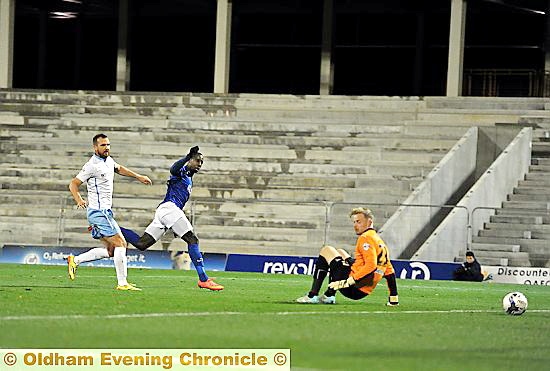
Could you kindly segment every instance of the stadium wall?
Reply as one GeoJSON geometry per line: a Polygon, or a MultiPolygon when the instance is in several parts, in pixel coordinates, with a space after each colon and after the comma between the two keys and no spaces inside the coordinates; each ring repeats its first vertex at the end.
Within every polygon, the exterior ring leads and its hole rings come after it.
{"type": "Polygon", "coordinates": [[[496,160],[484,173],[456,206],[466,208],[469,212],[469,235],[465,235],[460,221],[461,215],[455,210],[451,212],[413,256],[413,260],[444,261],[453,261],[454,257],[459,255],[460,251],[468,248],[472,235],[477,233],[490,216],[494,210],[481,210],[475,214],[476,218],[472,221],[472,214],[475,208],[486,207],[491,208],[500,206],[502,202],[528,171],[531,158],[532,128],[524,128],[505,149],[496,160]]]}
{"type": "Polygon", "coordinates": [[[429,205],[437,206],[446,204],[449,200],[474,173],[476,168],[478,135],[479,129],[472,126],[433,169],[426,178],[410,195],[403,204],[408,206],[401,206],[382,227],[379,232],[381,236],[391,249],[391,256],[396,257],[401,257],[409,247],[415,243],[422,231],[430,225],[434,216],[442,210],[440,207],[430,207],[429,205]]]}

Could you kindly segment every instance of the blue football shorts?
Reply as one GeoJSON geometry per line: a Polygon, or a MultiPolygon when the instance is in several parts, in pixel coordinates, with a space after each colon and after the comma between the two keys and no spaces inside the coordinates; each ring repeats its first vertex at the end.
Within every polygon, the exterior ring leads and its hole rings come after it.
{"type": "Polygon", "coordinates": [[[99,210],[95,209],[87,209],[87,215],[88,221],[90,225],[90,230],[91,234],[94,239],[99,239],[103,237],[109,237],[121,233],[120,228],[118,224],[114,219],[112,210],[108,209],[99,210]]]}

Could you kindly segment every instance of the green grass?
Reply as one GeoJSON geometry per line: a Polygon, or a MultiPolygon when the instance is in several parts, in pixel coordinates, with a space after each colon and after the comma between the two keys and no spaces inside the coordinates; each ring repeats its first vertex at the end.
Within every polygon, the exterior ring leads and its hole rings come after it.
{"type": "Polygon", "coordinates": [[[292,369],[371,370],[494,370],[500,369],[547,370],[550,358],[550,288],[543,286],[522,286],[486,283],[398,280],[401,306],[397,307],[384,307],[387,293],[384,280],[371,296],[355,302],[338,295],[336,305],[302,305],[293,303],[294,299],[304,294],[310,287],[310,277],[223,272],[215,272],[218,281],[227,287],[222,293],[197,289],[195,272],[155,270],[130,270],[130,280],[143,288],[143,292],[118,292],[114,290],[114,269],[80,268],[75,281],[69,281],[64,266],[0,265],[0,348],[291,348],[292,369]],[[529,309],[524,315],[516,317],[505,315],[501,309],[501,299],[507,292],[521,290],[529,298],[529,309]]]}

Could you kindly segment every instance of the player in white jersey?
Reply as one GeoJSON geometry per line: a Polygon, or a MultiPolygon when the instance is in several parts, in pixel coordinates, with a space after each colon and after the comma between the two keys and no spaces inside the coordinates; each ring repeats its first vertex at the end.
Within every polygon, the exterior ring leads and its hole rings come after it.
{"type": "Polygon", "coordinates": [[[93,139],[94,154],[78,174],[70,181],[69,189],[76,203],[78,208],[87,209],[87,216],[92,237],[101,240],[105,247],[92,249],[75,257],[71,255],[67,258],[69,277],[73,280],[79,264],[104,258],[113,257],[118,282],[116,290],[137,291],[141,290],[127,282],[127,263],[126,250],[127,244],[113,215],[112,209],[113,183],[115,173],[125,176],[134,177],[142,183],[148,185],[152,184],[150,179],[116,163],[110,156],[110,142],[106,134],[97,134],[93,139]],[[86,201],[79,193],[79,187],[84,181],[87,185],[88,196],[86,201]]]}

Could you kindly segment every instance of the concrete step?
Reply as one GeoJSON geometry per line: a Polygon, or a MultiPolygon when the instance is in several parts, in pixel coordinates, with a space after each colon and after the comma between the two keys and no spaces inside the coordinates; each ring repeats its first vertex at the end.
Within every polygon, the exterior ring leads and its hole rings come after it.
{"type": "Polygon", "coordinates": [[[121,115],[138,115],[143,114],[149,116],[166,116],[174,114],[183,115],[181,114],[200,116],[204,116],[205,112],[199,107],[180,107],[182,108],[163,106],[147,106],[143,107],[137,106],[104,106],[73,104],[62,104],[40,103],[34,102],[30,103],[26,102],[15,102],[3,102],[0,106],[0,111],[9,112],[18,112],[23,115],[28,116],[60,116],[66,114],[98,114],[121,115]]]}
{"type": "Polygon", "coordinates": [[[270,202],[258,200],[257,202],[234,202],[230,200],[229,201],[216,204],[212,202],[196,202],[192,205],[192,212],[187,213],[190,219],[194,215],[198,229],[202,224],[199,218],[207,218],[205,220],[212,224],[220,224],[229,225],[234,224],[240,221],[246,221],[251,224],[254,219],[258,225],[265,224],[282,223],[294,227],[316,225],[323,226],[325,221],[326,209],[323,203],[299,204],[298,202],[292,203],[291,202],[285,203],[278,201],[270,202]],[[212,218],[217,218],[216,223],[211,223],[212,218]]]}
{"type": "Polygon", "coordinates": [[[520,251],[520,247],[519,245],[509,244],[499,244],[479,243],[473,243],[471,244],[471,248],[474,252],[483,251],[492,251],[496,252],[498,251],[516,253],[520,251]]]}
{"type": "Polygon", "coordinates": [[[342,201],[347,203],[368,204],[376,202],[381,203],[397,205],[404,202],[408,198],[409,193],[401,194],[383,193],[382,191],[374,192],[365,192],[364,190],[358,189],[356,190],[350,189],[345,191],[342,201]]]}
{"type": "MultiPolygon", "coordinates": [[[[489,257],[484,257],[478,258],[476,255],[476,260],[479,262],[482,267],[482,272],[484,266],[507,266],[509,265],[508,260],[507,258],[503,258],[495,257],[497,258],[489,257]]],[[[465,258],[464,257],[465,251],[462,251],[462,255],[454,258],[454,262],[458,262],[461,263],[465,262],[465,258]]]]}
{"type": "Polygon", "coordinates": [[[500,216],[509,218],[526,217],[538,217],[542,219],[543,224],[550,224],[550,213],[547,211],[534,210],[522,209],[499,209],[496,213],[500,216]]]}
{"type": "MultiPolygon", "coordinates": [[[[355,110],[331,109],[320,110],[316,108],[289,110],[288,107],[278,107],[274,108],[262,107],[257,107],[244,109],[239,109],[232,111],[226,109],[207,105],[203,107],[195,106],[194,110],[210,111],[206,114],[213,116],[234,116],[248,119],[271,118],[299,119],[322,120],[351,120],[369,122],[397,122],[405,120],[412,120],[416,118],[416,113],[408,110],[403,111],[399,110],[393,111],[372,111],[359,109],[355,110]]],[[[180,116],[189,116],[189,108],[174,107],[171,111],[165,110],[156,114],[166,114],[173,118],[180,116]]]]}
{"type": "MultiPolygon", "coordinates": [[[[214,159],[226,160],[245,159],[252,161],[259,161],[270,160],[317,163],[321,164],[328,163],[347,163],[351,157],[356,161],[361,162],[392,161],[405,161],[429,163],[436,163],[444,156],[440,154],[435,154],[427,152],[399,151],[383,151],[379,148],[368,148],[364,150],[355,148],[331,149],[316,150],[312,149],[296,150],[280,145],[249,145],[245,147],[236,145],[201,146],[201,152],[205,155],[207,160],[214,159]]],[[[59,144],[44,144],[38,143],[4,142],[0,141],[0,150],[4,153],[25,156],[43,155],[49,151],[54,151],[57,156],[69,156],[86,158],[91,155],[89,144],[74,145],[69,143],[59,144]]],[[[126,158],[131,157],[152,156],[176,159],[183,156],[181,146],[159,144],[155,147],[144,145],[125,146],[121,148],[117,146],[116,150],[126,158]]]]}
{"type": "MultiPolygon", "coordinates": [[[[363,137],[359,136],[300,136],[272,133],[267,133],[265,136],[248,132],[238,133],[232,132],[222,133],[218,131],[208,132],[188,132],[184,135],[178,130],[173,131],[137,132],[114,131],[108,134],[111,139],[113,155],[124,153],[116,148],[126,142],[131,143],[155,142],[158,147],[155,151],[170,151],[170,155],[178,157],[184,155],[187,148],[197,144],[206,148],[232,144],[240,146],[267,146],[274,145],[302,152],[306,150],[353,149],[359,148],[363,151],[376,152],[387,149],[387,155],[382,152],[381,157],[393,158],[401,152],[412,153],[420,153],[425,152],[438,155],[445,154],[447,150],[453,146],[458,138],[448,139],[420,138],[397,136],[379,136],[371,135],[363,137]]],[[[63,138],[63,143],[79,143],[69,149],[73,152],[79,148],[84,151],[93,136],[97,133],[97,128],[87,131],[81,130],[68,130],[47,132],[41,131],[17,130],[0,129],[0,134],[10,143],[16,140],[35,146],[39,137],[49,139],[40,146],[48,146],[48,142],[53,138],[63,138]]],[[[147,154],[148,146],[139,146],[132,150],[147,154]]],[[[208,157],[208,151],[203,153],[208,157]]]]}
{"type": "MultiPolygon", "coordinates": [[[[8,225],[12,225],[30,224],[37,228],[48,228],[52,227],[56,229],[56,231],[59,226],[59,214],[56,215],[52,213],[49,215],[41,216],[37,216],[33,215],[32,217],[16,215],[12,215],[8,216],[4,215],[0,215],[0,223],[4,226],[8,225]]],[[[70,218],[64,218],[63,222],[66,227],[77,227],[83,229],[83,230],[87,228],[88,224],[86,221],[86,217],[84,214],[84,219],[70,218]]]]}
{"type": "Polygon", "coordinates": [[[485,223],[485,228],[488,229],[500,230],[515,231],[525,231],[550,232],[550,224],[524,224],[517,222],[519,223],[514,223],[511,226],[510,223],[485,223]]]}
{"type": "MultiPolygon", "coordinates": [[[[550,143],[544,142],[533,142],[532,145],[532,152],[534,156],[549,157],[550,155],[550,143]]],[[[546,171],[548,170],[543,170],[546,171]]]]}
{"type": "MultiPolygon", "coordinates": [[[[269,199],[280,199],[310,201],[332,199],[334,201],[344,201],[344,194],[340,188],[316,187],[311,188],[297,184],[294,188],[259,187],[251,188],[243,188],[227,186],[209,185],[205,187],[198,186],[194,186],[193,193],[193,198],[216,199],[228,199],[232,198],[243,199],[256,199],[260,198],[269,199]]],[[[68,183],[67,179],[53,179],[46,181],[34,178],[21,180],[20,178],[0,176],[0,189],[36,191],[46,190],[64,192],[68,191],[68,183]]],[[[118,181],[116,185],[116,192],[120,195],[143,197],[157,197],[160,201],[165,193],[166,187],[162,182],[158,182],[149,187],[137,182],[128,182],[118,181]]],[[[83,186],[80,191],[85,194],[85,186],[83,186]]],[[[376,192],[370,192],[371,195],[376,195],[376,192]]]]}
{"type": "Polygon", "coordinates": [[[535,201],[505,201],[502,203],[503,209],[526,209],[532,212],[542,212],[546,213],[546,212],[550,211],[550,203],[535,201]]]}
{"type": "Polygon", "coordinates": [[[538,225],[543,224],[543,217],[539,216],[530,216],[512,215],[508,215],[496,215],[490,216],[490,221],[493,223],[506,224],[504,225],[509,226],[517,223],[521,224],[534,225],[538,225]]]}
{"type": "MultiPolygon", "coordinates": [[[[119,114],[115,116],[107,114],[96,113],[92,115],[88,114],[64,114],[57,116],[32,116],[26,117],[24,122],[30,125],[40,125],[60,129],[91,128],[95,126],[108,127],[112,124],[117,127],[127,130],[121,123],[136,121],[141,131],[158,130],[164,128],[178,129],[186,125],[193,125],[185,129],[192,130],[197,129],[203,131],[211,130],[218,131],[249,131],[262,132],[274,128],[285,135],[297,126],[301,127],[300,131],[308,128],[310,133],[329,132],[344,132],[355,133],[359,132],[380,133],[405,133],[404,126],[408,121],[392,120],[391,113],[387,114],[384,120],[371,122],[361,121],[360,125],[357,120],[345,117],[333,118],[270,117],[249,118],[231,114],[213,115],[209,112],[199,116],[194,115],[184,116],[169,115],[165,116],[147,116],[132,114],[119,114]]],[[[415,121],[413,125],[418,127],[427,126],[436,126],[434,130],[441,126],[428,123],[415,121]]],[[[461,124],[460,127],[467,127],[468,125],[461,124]]],[[[8,114],[19,114],[16,112],[8,114]]]]}
{"type": "Polygon", "coordinates": [[[211,94],[183,93],[116,93],[112,92],[102,93],[72,92],[68,91],[58,92],[49,92],[9,91],[0,96],[0,101],[11,102],[19,102],[32,104],[43,103],[83,105],[122,106],[136,106],[141,105],[149,107],[162,106],[178,106],[184,104],[192,106],[208,106],[231,107],[242,110],[253,108],[306,109],[337,109],[341,107],[347,110],[360,110],[385,111],[389,112],[396,110],[413,112],[419,109],[432,110],[474,111],[479,110],[517,110],[538,112],[523,115],[523,120],[530,120],[545,115],[543,98],[529,98],[528,100],[519,98],[496,98],[462,97],[458,98],[438,97],[413,98],[383,97],[313,96],[298,97],[290,95],[267,94],[263,95],[253,94],[237,94],[215,96],[211,94]]]}
{"type": "MultiPolygon", "coordinates": [[[[127,142],[132,143],[155,142],[177,145],[186,149],[195,144],[204,145],[236,144],[243,145],[277,145],[286,146],[290,149],[304,150],[311,149],[323,149],[362,148],[366,150],[370,147],[376,151],[381,148],[393,150],[397,148],[401,151],[427,151],[438,154],[444,153],[454,145],[459,138],[441,139],[393,135],[341,136],[343,135],[321,136],[314,135],[306,136],[295,135],[291,132],[285,133],[269,132],[265,135],[247,132],[231,132],[225,133],[221,130],[208,132],[202,131],[182,133],[180,129],[168,130],[157,130],[153,132],[129,131],[124,132],[114,128],[103,128],[103,130],[111,139],[112,144],[127,142]]],[[[87,130],[83,128],[68,130],[39,131],[27,130],[13,130],[2,128],[0,134],[6,138],[28,138],[25,140],[36,140],[36,138],[49,138],[62,137],[66,141],[87,144],[97,132],[98,127],[87,130]]]]}
{"type": "Polygon", "coordinates": [[[523,190],[518,189],[514,191],[520,192],[522,193],[509,194],[507,198],[509,201],[526,202],[538,202],[544,204],[550,202],[550,193],[548,194],[543,193],[539,194],[523,190]],[[523,193],[528,192],[530,193],[523,193]]]}
{"type": "Polygon", "coordinates": [[[540,255],[534,254],[530,254],[530,262],[531,260],[533,266],[550,268],[550,254],[540,255]]]}
{"type": "Polygon", "coordinates": [[[319,246],[313,246],[308,243],[300,243],[294,242],[290,244],[286,242],[274,241],[261,241],[239,240],[216,238],[211,238],[208,236],[200,236],[201,251],[215,253],[227,253],[229,250],[231,253],[242,254],[277,255],[304,256],[318,256],[320,248],[319,246]]]}
{"type": "MultiPolygon", "coordinates": [[[[361,148],[366,151],[370,147],[415,151],[424,150],[441,152],[453,146],[458,138],[438,138],[434,135],[430,137],[418,137],[399,135],[359,135],[347,136],[340,133],[331,133],[320,135],[295,135],[291,132],[266,132],[265,134],[245,131],[241,132],[224,132],[224,130],[187,132],[185,136],[181,135],[182,131],[178,129],[172,130],[156,130],[152,132],[135,132],[104,128],[104,132],[111,137],[113,142],[135,137],[136,141],[144,142],[150,137],[151,141],[177,144],[184,147],[196,144],[215,145],[225,144],[272,145],[280,145],[292,149],[304,150],[308,149],[329,148],[339,149],[346,148],[354,149],[361,148]]],[[[84,131],[84,127],[77,130],[55,130],[48,132],[18,131],[3,129],[2,134],[8,137],[51,137],[63,132],[63,137],[81,143],[87,143],[97,130],[84,131]]]]}
{"type": "Polygon", "coordinates": [[[550,118],[547,114],[545,115],[527,115],[520,117],[519,121],[518,122],[519,124],[528,125],[535,125],[540,127],[540,125],[550,125],[550,118]]]}
{"type": "Polygon", "coordinates": [[[516,195],[550,195],[550,188],[545,187],[527,186],[522,186],[514,188],[513,194],[516,195]]]}
{"type": "MultiPolygon", "coordinates": [[[[472,109],[503,109],[505,110],[518,109],[541,110],[545,109],[545,98],[528,98],[506,97],[425,97],[426,107],[429,108],[449,108],[469,110],[472,109]]],[[[521,117],[526,120],[530,117],[539,117],[526,115],[521,117]]]]}
{"type": "MultiPolygon", "coordinates": [[[[392,195],[406,198],[412,192],[404,187],[402,188],[398,187],[394,188],[391,187],[387,188],[380,187],[377,183],[371,187],[362,187],[350,188],[343,190],[345,197],[356,198],[364,196],[381,195],[392,195]]],[[[345,201],[348,202],[354,202],[353,200],[351,201],[345,201]]],[[[380,201],[380,203],[386,203],[381,201],[380,201]]]]}
{"type": "Polygon", "coordinates": [[[195,117],[175,118],[153,117],[149,120],[145,117],[129,117],[93,115],[63,115],[61,120],[40,121],[36,119],[28,122],[34,124],[41,123],[48,124],[49,130],[86,129],[91,129],[95,127],[110,128],[117,128],[122,131],[160,131],[167,129],[190,132],[213,132],[270,134],[287,135],[292,134],[305,136],[316,135],[327,136],[328,133],[340,136],[351,136],[369,134],[390,134],[395,135],[406,134],[400,125],[393,124],[375,123],[364,125],[337,120],[281,120],[277,122],[263,119],[251,120],[235,119],[231,118],[219,119],[204,117],[195,117]]]}
{"type": "Polygon", "coordinates": [[[14,126],[18,126],[19,127],[25,124],[25,118],[22,116],[17,112],[0,112],[0,125],[14,126]]]}
{"type": "MultiPolygon", "coordinates": [[[[262,215],[246,217],[227,215],[221,215],[201,214],[194,217],[194,224],[198,226],[208,225],[231,226],[256,227],[285,228],[312,229],[320,229],[324,228],[325,220],[320,218],[316,219],[300,219],[299,215],[285,217],[284,215],[270,216],[262,215]]],[[[149,222],[151,218],[149,214],[149,222]]]]}
{"type": "Polygon", "coordinates": [[[418,113],[417,118],[419,120],[429,120],[431,121],[438,120],[443,123],[449,121],[455,121],[458,115],[465,123],[469,123],[473,125],[481,124],[508,123],[516,123],[520,116],[531,113],[528,110],[524,111],[492,110],[477,110],[470,112],[464,112],[464,110],[440,109],[433,109],[428,111],[418,113]]]}
{"type": "Polygon", "coordinates": [[[537,157],[533,157],[532,160],[532,165],[539,165],[550,166],[550,158],[537,157]]]}
{"type": "Polygon", "coordinates": [[[36,207],[42,207],[49,208],[54,207],[56,208],[68,203],[66,202],[72,199],[69,192],[67,186],[67,194],[61,194],[55,190],[54,192],[45,190],[38,193],[29,193],[28,191],[8,190],[3,189],[0,193],[0,205],[20,205],[24,206],[33,205],[36,207]]]}
{"type": "Polygon", "coordinates": [[[530,231],[520,230],[494,229],[486,229],[478,231],[478,235],[484,237],[507,237],[520,238],[529,239],[534,238],[534,232],[530,231]]]}
{"type": "Polygon", "coordinates": [[[512,260],[518,260],[529,261],[529,254],[526,252],[511,252],[499,251],[479,250],[474,250],[475,252],[476,258],[488,257],[489,258],[506,258],[509,262],[512,260]]]}
{"type": "Polygon", "coordinates": [[[154,93],[142,92],[138,93],[116,92],[90,92],[61,90],[57,91],[11,89],[0,91],[0,102],[11,101],[19,102],[36,103],[69,104],[98,104],[111,105],[115,104],[126,105],[144,104],[161,105],[179,104],[189,100],[189,93],[184,94],[172,93],[154,93]]]}
{"type": "MultiPolygon", "coordinates": [[[[480,230],[479,233],[480,236],[512,237],[516,238],[535,239],[545,239],[550,240],[550,235],[550,231],[547,229],[539,229],[535,228],[536,226],[531,227],[527,226],[524,228],[519,227],[516,229],[494,228],[490,229],[480,230]]],[[[537,227],[541,227],[540,225],[537,227]]],[[[550,241],[549,242],[550,247],[550,241]]]]}
{"type": "MultiPolygon", "coordinates": [[[[218,238],[238,240],[269,241],[282,241],[290,243],[296,242],[300,242],[304,243],[310,241],[308,238],[309,233],[307,229],[289,228],[255,227],[231,226],[215,226],[204,225],[196,227],[196,231],[199,238],[203,235],[206,235],[210,238],[218,238]]],[[[323,234],[317,235],[317,239],[323,239],[323,234]]]]}
{"type": "MultiPolygon", "coordinates": [[[[425,176],[430,172],[434,165],[421,163],[412,166],[403,161],[372,161],[367,165],[356,165],[349,163],[335,164],[313,163],[305,160],[301,163],[297,161],[259,161],[251,162],[238,159],[231,161],[227,161],[210,158],[205,163],[203,171],[226,172],[237,172],[274,173],[299,174],[379,174],[403,176],[425,176]]],[[[41,155],[37,153],[20,155],[8,154],[3,157],[3,162],[12,167],[23,164],[31,165],[43,168],[80,169],[86,159],[79,156],[73,157],[68,154],[64,154],[64,161],[60,162],[58,157],[41,155]]],[[[118,163],[131,168],[146,168],[169,169],[176,158],[167,159],[160,157],[149,158],[129,157],[125,155],[114,157],[118,163]]]]}
{"type": "Polygon", "coordinates": [[[518,186],[518,188],[528,187],[539,188],[543,188],[550,187],[550,174],[546,177],[541,177],[537,180],[525,180],[519,181],[518,186]]]}
{"type": "Polygon", "coordinates": [[[509,266],[509,259],[507,258],[493,257],[481,257],[477,258],[476,256],[476,260],[483,266],[509,266]]]}
{"type": "Polygon", "coordinates": [[[548,128],[536,127],[534,128],[533,129],[533,138],[535,138],[539,141],[543,141],[547,139],[550,139],[550,132],[548,128]]]}
{"type": "Polygon", "coordinates": [[[126,133],[175,133],[185,131],[186,133],[239,134],[266,136],[301,136],[324,137],[365,137],[370,136],[414,138],[432,138],[456,140],[464,134],[467,126],[456,128],[442,124],[437,126],[424,124],[419,121],[413,125],[405,125],[384,120],[357,124],[357,120],[328,119],[309,119],[305,120],[283,119],[272,120],[265,117],[253,120],[244,120],[240,118],[223,119],[188,117],[180,119],[167,119],[163,116],[150,116],[146,117],[137,115],[125,116],[119,115],[115,116],[98,114],[90,115],[79,114],[75,115],[64,114],[60,116],[31,116],[25,119],[25,124],[21,127],[14,128],[7,124],[2,128],[17,135],[16,129],[28,131],[55,132],[72,131],[76,134],[81,131],[118,131],[126,133]]]}
{"type": "MultiPolygon", "coordinates": [[[[306,175],[262,174],[258,175],[248,174],[235,175],[229,174],[218,174],[209,172],[207,176],[197,176],[194,180],[194,187],[199,188],[225,189],[242,188],[248,187],[254,190],[286,188],[293,189],[305,188],[310,189],[322,189],[333,188],[339,190],[343,188],[353,188],[356,182],[366,183],[366,179],[328,178],[323,175],[306,175]]],[[[78,172],[73,169],[56,169],[29,167],[19,167],[15,164],[6,164],[0,165],[0,177],[3,183],[26,184],[35,184],[39,186],[45,181],[67,186],[69,182],[78,172]]],[[[168,175],[167,169],[156,172],[143,171],[152,179],[154,184],[153,188],[161,187],[163,194],[165,187],[164,183],[168,175]]],[[[413,182],[396,180],[392,178],[379,180],[387,186],[392,185],[404,191],[419,183],[420,179],[413,182]]],[[[117,177],[116,183],[125,181],[131,184],[135,182],[131,179],[127,179],[123,177],[117,177]]]]}
{"type": "Polygon", "coordinates": [[[530,181],[544,181],[548,180],[548,174],[543,172],[530,172],[526,174],[525,179],[525,180],[530,181]]]}
{"type": "MultiPolygon", "coordinates": [[[[203,104],[232,106],[243,109],[249,106],[256,107],[278,107],[287,109],[304,107],[317,109],[322,108],[328,109],[342,107],[349,109],[393,110],[397,109],[414,111],[419,108],[434,109],[452,109],[459,110],[492,109],[509,110],[513,109],[544,110],[544,98],[460,97],[456,98],[440,97],[426,97],[422,99],[415,97],[400,98],[396,97],[354,96],[299,96],[276,94],[235,94],[218,96],[204,93],[162,93],[142,92],[138,93],[98,92],[64,91],[41,92],[20,90],[2,91],[0,101],[12,101],[34,103],[80,104],[111,105],[131,106],[136,105],[178,105],[182,104],[199,105],[203,104]]],[[[542,116],[538,115],[525,115],[524,119],[542,116]]]]}
{"type": "MultiPolygon", "coordinates": [[[[530,165],[529,168],[529,172],[533,172],[535,173],[540,172],[550,174],[550,165],[530,165]]],[[[549,145],[550,147],[550,142],[549,145]]]]}
{"type": "MultiPolygon", "coordinates": [[[[198,188],[194,187],[192,195],[193,199],[246,199],[253,200],[257,199],[280,200],[311,201],[344,201],[344,194],[340,191],[336,191],[333,189],[309,189],[305,188],[291,189],[266,189],[222,188],[198,188]]],[[[127,188],[123,188],[123,193],[128,194],[133,193],[127,188]]],[[[131,186],[134,192],[139,192],[139,189],[132,185],[131,186]]]]}
{"type": "Polygon", "coordinates": [[[400,179],[397,177],[389,176],[391,177],[378,177],[374,185],[372,181],[372,177],[369,176],[365,177],[357,176],[359,177],[355,177],[355,187],[360,188],[377,188],[386,190],[391,188],[394,192],[398,190],[404,191],[411,192],[422,182],[423,178],[420,176],[416,178],[412,177],[408,177],[405,179],[400,179]]]}
{"type": "Polygon", "coordinates": [[[413,123],[405,123],[401,132],[405,134],[416,136],[423,136],[430,137],[434,135],[442,135],[443,133],[448,137],[459,138],[463,136],[469,128],[471,126],[463,123],[460,126],[455,124],[451,124],[438,122],[438,124],[431,123],[427,123],[423,121],[417,121],[413,123]]]}
{"type": "MultiPolygon", "coordinates": [[[[521,266],[546,267],[550,267],[550,254],[532,254],[532,252],[529,256],[529,260],[525,260],[524,258],[514,258],[510,259],[506,258],[502,258],[482,257],[477,259],[482,265],[486,265],[515,266],[521,266]]],[[[459,257],[454,259],[457,261],[463,262],[465,258],[459,257]]]]}
{"type": "Polygon", "coordinates": [[[528,239],[509,237],[496,237],[472,236],[472,242],[481,243],[511,244],[520,245],[521,251],[525,252],[534,253],[545,253],[548,249],[549,243],[547,240],[537,239],[528,239]]]}

